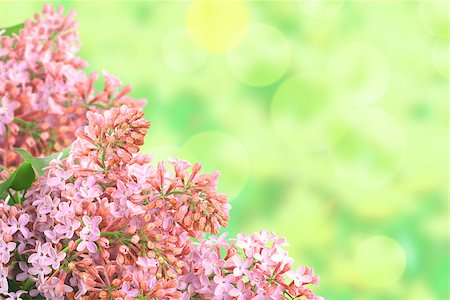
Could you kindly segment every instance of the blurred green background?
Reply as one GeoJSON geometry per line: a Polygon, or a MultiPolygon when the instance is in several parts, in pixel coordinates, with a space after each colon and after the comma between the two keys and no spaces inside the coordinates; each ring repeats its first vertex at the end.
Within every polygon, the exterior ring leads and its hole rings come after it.
{"type": "MultiPolygon", "coordinates": [[[[152,124],[144,150],[159,160],[172,156],[202,162],[206,170],[222,170],[220,190],[229,194],[233,206],[229,231],[233,235],[267,229],[287,237],[290,244],[289,251],[299,264],[311,265],[321,277],[321,284],[315,291],[329,299],[399,299],[418,300],[447,299],[449,278],[448,183],[449,49],[449,1],[319,1],[222,1],[70,2],[56,1],[68,10],[76,9],[82,43],[81,56],[90,63],[89,71],[107,70],[133,86],[133,97],[149,99],[145,112],[152,124]]],[[[0,27],[16,24],[40,10],[42,2],[0,1],[0,27]]]]}

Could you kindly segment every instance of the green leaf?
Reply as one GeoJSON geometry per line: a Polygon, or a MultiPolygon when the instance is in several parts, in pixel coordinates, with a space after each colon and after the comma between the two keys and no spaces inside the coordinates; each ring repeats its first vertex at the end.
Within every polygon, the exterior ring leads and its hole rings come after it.
{"type": "Polygon", "coordinates": [[[19,34],[21,29],[24,28],[24,24],[23,23],[21,24],[17,24],[17,25],[6,28],[2,28],[6,31],[2,34],[5,36],[12,36],[14,34],[19,34]]]}
{"type": "MultiPolygon", "coordinates": [[[[35,180],[36,176],[31,164],[28,162],[24,162],[13,172],[7,180],[0,184],[0,194],[1,194],[11,188],[16,191],[26,190],[30,188],[32,184],[35,180]]],[[[16,200],[12,199],[14,201],[16,200]]]]}
{"type": "Polygon", "coordinates": [[[34,172],[32,165],[28,162],[26,161],[20,165],[13,174],[15,174],[14,178],[10,184],[9,188],[11,188],[14,190],[18,191],[25,190],[29,189],[36,178],[35,171],[34,172]]]}
{"type": "Polygon", "coordinates": [[[0,194],[8,190],[12,182],[13,182],[16,175],[16,172],[13,172],[8,179],[4,181],[4,182],[0,184],[0,194]]]}
{"type": "MultiPolygon", "coordinates": [[[[24,162],[12,173],[10,174],[9,178],[0,184],[0,195],[2,199],[10,192],[9,189],[20,191],[29,189],[36,178],[36,171],[39,175],[43,175],[44,171],[44,168],[48,166],[51,161],[58,158],[63,159],[67,157],[70,153],[71,145],[61,152],[52,155],[44,158],[39,158],[35,157],[27,151],[22,149],[16,148],[16,152],[24,158],[24,162]]],[[[21,200],[13,199],[12,200],[13,203],[21,200]]]]}
{"type": "Polygon", "coordinates": [[[65,148],[62,152],[56,153],[47,157],[43,158],[34,157],[32,154],[27,151],[23,149],[17,148],[15,148],[15,151],[24,158],[24,160],[29,162],[34,168],[39,175],[43,175],[44,174],[44,170],[43,169],[48,166],[50,162],[54,159],[57,159],[60,154],[62,153],[61,158],[59,159],[63,159],[67,158],[70,152],[71,146],[65,148]]]}
{"type": "Polygon", "coordinates": [[[8,282],[8,288],[9,286],[8,291],[11,292],[17,292],[20,288],[20,286],[18,282],[14,280],[12,280],[8,278],[7,280],[8,282]]]}

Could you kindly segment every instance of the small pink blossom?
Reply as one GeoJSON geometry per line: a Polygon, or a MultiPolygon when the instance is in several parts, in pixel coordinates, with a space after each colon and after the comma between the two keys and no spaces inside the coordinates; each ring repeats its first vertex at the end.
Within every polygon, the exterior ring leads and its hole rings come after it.
{"type": "Polygon", "coordinates": [[[12,242],[6,242],[2,239],[0,239],[0,263],[2,263],[6,265],[9,261],[11,256],[11,252],[16,248],[16,243],[12,242]]]}
{"type": "Polygon", "coordinates": [[[18,221],[15,217],[11,217],[8,221],[9,229],[9,235],[13,235],[18,231],[27,239],[30,233],[29,229],[26,227],[29,221],[30,217],[27,213],[22,213],[19,218],[18,221]]]}
{"type": "Polygon", "coordinates": [[[21,296],[22,294],[26,294],[28,292],[21,290],[16,291],[18,292],[11,292],[5,293],[8,297],[4,299],[7,300],[15,300],[22,299],[21,296]]]}

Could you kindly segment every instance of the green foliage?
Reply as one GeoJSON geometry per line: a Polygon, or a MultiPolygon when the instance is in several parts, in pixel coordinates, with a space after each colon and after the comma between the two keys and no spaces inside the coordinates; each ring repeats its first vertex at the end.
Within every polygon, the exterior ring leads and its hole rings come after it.
{"type": "Polygon", "coordinates": [[[25,27],[23,23],[20,24],[17,24],[17,25],[6,28],[3,29],[6,31],[2,34],[5,36],[12,36],[14,34],[19,34],[20,30],[25,27]]]}
{"type": "Polygon", "coordinates": [[[36,178],[36,176],[31,164],[26,161],[20,165],[12,175],[11,177],[14,175],[13,179],[8,187],[16,191],[26,190],[29,189],[36,178]]]}
{"type": "Polygon", "coordinates": [[[15,147],[15,151],[24,158],[24,160],[30,163],[39,175],[43,175],[44,171],[43,169],[54,159],[57,159],[59,155],[61,155],[60,159],[64,159],[68,156],[70,152],[71,146],[70,146],[66,148],[61,152],[57,153],[44,158],[35,157],[30,153],[24,149],[16,148],[15,147]]]}
{"type": "Polygon", "coordinates": [[[9,178],[0,185],[0,193],[3,193],[9,189],[17,191],[26,190],[31,186],[35,179],[35,174],[31,164],[28,162],[24,162],[11,174],[9,178]]]}
{"type": "Polygon", "coordinates": [[[44,158],[35,157],[27,151],[22,149],[16,148],[16,152],[24,158],[24,162],[12,173],[10,174],[9,178],[0,184],[0,197],[5,198],[9,194],[11,197],[11,203],[14,204],[21,203],[21,197],[16,193],[15,197],[11,192],[11,190],[18,192],[28,190],[36,179],[36,173],[40,175],[44,175],[44,168],[54,159],[64,159],[70,154],[70,146],[60,152],[44,158]]]}

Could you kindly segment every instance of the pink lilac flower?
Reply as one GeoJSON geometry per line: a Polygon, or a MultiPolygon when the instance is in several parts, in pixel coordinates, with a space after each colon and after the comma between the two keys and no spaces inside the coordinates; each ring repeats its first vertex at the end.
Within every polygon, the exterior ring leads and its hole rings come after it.
{"type": "Polygon", "coordinates": [[[3,97],[1,98],[0,99],[0,136],[6,134],[6,130],[9,123],[10,124],[14,119],[14,111],[21,106],[20,105],[19,103],[15,101],[9,101],[7,97],[3,97]]]}
{"type": "Polygon", "coordinates": [[[26,227],[29,221],[30,217],[27,213],[22,213],[18,219],[18,221],[15,217],[11,217],[8,221],[9,229],[9,233],[10,235],[14,235],[17,231],[20,231],[22,235],[27,239],[30,233],[29,229],[26,227]]]}
{"type": "Polygon", "coordinates": [[[28,264],[25,262],[20,261],[18,265],[19,265],[19,269],[23,272],[16,275],[16,280],[19,281],[26,281],[28,277],[28,264]]]}
{"type": "Polygon", "coordinates": [[[19,161],[18,156],[10,150],[20,146],[35,155],[44,155],[60,150],[73,142],[69,157],[54,159],[24,196],[21,205],[8,204],[9,197],[0,200],[0,298],[21,296],[21,292],[8,292],[8,277],[31,286],[26,291],[31,297],[41,296],[47,299],[190,299],[280,299],[284,296],[302,299],[319,300],[308,287],[319,280],[307,266],[292,271],[293,260],[284,249],[286,241],[270,232],[264,231],[227,240],[226,233],[217,237],[203,238],[206,233],[218,234],[219,230],[228,225],[230,207],[226,195],[217,192],[219,172],[201,173],[201,165],[178,159],[154,163],[149,155],[138,153],[150,126],[138,104],[128,96],[130,89],[108,73],[104,74],[105,88],[97,91],[93,86],[98,75],[87,76],[82,72],[87,65],[77,57],[78,39],[72,14],[66,17],[46,4],[42,15],[37,15],[34,21],[28,21],[19,35],[11,37],[0,36],[0,116],[4,117],[0,123],[0,162],[13,169],[19,161]]]}
{"type": "Polygon", "coordinates": [[[236,240],[226,243],[221,239],[219,247],[214,247],[218,239],[208,240],[203,240],[190,254],[185,261],[190,270],[186,275],[182,275],[179,280],[183,282],[179,287],[183,291],[183,299],[188,299],[195,296],[205,299],[280,299],[284,297],[319,300],[323,298],[314,295],[310,289],[305,286],[309,284],[317,284],[318,280],[310,268],[301,267],[295,272],[291,271],[293,261],[282,247],[286,244],[284,239],[278,237],[270,232],[262,231],[251,235],[240,234],[236,240]],[[212,257],[216,260],[216,264],[222,261],[224,262],[212,279],[208,275],[212,257]],[[212,251],[218,255],[212,256],[212,251]],[[191,276],[193,271],[196,276],[191,276]]]}
{"type": "Polygon", "coordinates": [[[236,287],[231,288],[229,291],[229,295],[236,298],[238,300],[250,299],[252,294],[251,291],[249,291],[245,284],[243,280],[238,280],[236,284],[236,287]]]}
{"type": "Polygon", "coordinates": [[[11,252],[16,248],[16,244],[13,242],[6,242],[2,239],[0,239],[0,263],[2,263],[6,265],[9,261],[11,256],[11,252]]]}
{"type": "Polygon", "coordinates": [[[22,299],[21,296],[22,294],[26,294],[28,292],[21,290],[16,291],[18,292],[11,292],[5,293],[8,297],[4,299],[7,300],[15,300],[22,299]]]}
{"type": "MultiPolygon", "coordinates": [[[[48,155],[61,150],[73,143],[75,130],[86,123],[86,111],[102,111],[111,107],[126,104],[130,106],[142,106],[144,102],[135,100],[127,95],[131,90],[129,86],[125,86],[116,78],[104,71],[105,84],[102,90],[94,89],[94,83],[99,79],[97,74],[86,75],[85,70],[88,64],[77,56],[80,47],[74,13],[64,16],[62,7],[56,10],[50,5],[44,5],[42,16],[36,13],[35,20],[26,20],[20,33],[11,37],[0,35],[0,164],[14,169],[20,162],[20,156],[13,151],[14,147],[24,148],[36,156],[48,155]]],[[[56,179],[48,184],[56,184],[56,179]]]]}
{"type": "Polygon", "coordinates": [[[214,295],[217,297],[222,298],[229,293],[229,292],[233,287],[234,276],[230,274],[223,277],[220,275],[215,275],[213,279],[216,284],[217,284],[214,290],[214,295]]]}
{"type": "Polygon", "coordinates": [[[46,253],[47,256],[42,258],[40,261],[40,263],[45,265],[50,266],[55,270],[57,270],[60,266],[61,261],[66,257],[66,253],[62,252],[58,252],[48,243],[44,244],[44,245],[46,253]]]}
{"type": "Polygon", "coordinates": [[[9,271],[7,267],[6,267],[2,264],[0,264],[0,294],[4,294],[8,292],[8,283],[7,278],[9,271]]]}
{"type": "Polygon", "coordinates": [[[44,284],[40,285],[40,289],[39,290],[46,298],[47,299],[64,300],[66,294],[73,291],[73,288],[67,285],[62,281],[58,278],[54,277],[52,277],[49,282],[45,282],[44,284]]]}
{"type": "Polygon", "coordinates": [[[82,251],[87,248],[91,253],[97,253],[97,246],[94,242],[100,238],[100,231],[98,227],[102,219],[99,215],[92,218],[87,216],[83,216],[82,221],[83,219],[84,226],[80,233],[80,237],[82,240],[78,246],[76,251],[82,251]]]}
{"type": "Polygon", "coordinates": [[[126,297],[135,298],[139,295],[140,291],[138,288],[131,288],[130,283],[128,282],[123,282],[121,290],[124,293],[126,297]]]}
{"type": "Polygon", "coordinates": [[[133,108],[122,107],[112,109],[102,114],[90,113],[88,125],[78,131],[78,137],[68,158],[52,162],[45,172],[26,194],[22,210],[2,204],[0,208],[4,214],[0,218],[0,224],[7,234],[5,245],[13,240],[19,242],[20,252],[28,259],[20,264],[16,279],[31,279],[36,286],[29,291],[53,299],[88,297],[93,298],[133,299],[138,296],[162,299],[187,299],[194,297],[206,299],[280,299],[285,294],[293,297],[319,300],[307,286],[319,282],[309,267],[292,271],[292,259],[283,248],[286,244],[284,239],[265,231],[228,240],[225,234],[207,239],[202,239],[205,232],[217,233],[221,226],[226,226],[229,219],[229,206],[225,196],[216,192],[218,173],[200,174],[201,167],[198,163],[193,165],[181,160],[171,160],[173,172],[163,163],[152,166],[150,157],[137,154],[149,125],[142,119],[143,113],[133,108]],[[195,245],[189,237],[200,238],[200,245],[195,245]]]}

